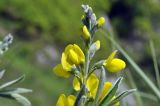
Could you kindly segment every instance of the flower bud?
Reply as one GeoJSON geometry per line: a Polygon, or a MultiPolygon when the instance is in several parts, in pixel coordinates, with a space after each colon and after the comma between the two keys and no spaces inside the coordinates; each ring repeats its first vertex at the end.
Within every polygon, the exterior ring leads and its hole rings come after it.
{"type": "Polygon", "coordinates": [[[122,60],[117,58],[115,58],[115,56],[117,52],[116,49],[115,51],[111,53],[111,55],[107,58],[103,64],[108,71],[114,73],[118,72],[122,70],[126,67],[126,63],[122,60]]]}
{"type": "Polygon", "coordinates": [[[101,27],[105,22],[105,18],[104,17],[100,17],[97,21],[98,28],[99,27],[101,27]]]}
{"type": "Polygon", "coordinates": [[[95,42],[97,50],[101,49],[100,48],[100,41],[98,40],[95,42]]]}
{"type": "Polygon", "coordinates": [[[82,29],[83,34],[82,34],[84,39],[88,40],[90,38],[90,34],[86,26],[84,25],[82,29]]]}

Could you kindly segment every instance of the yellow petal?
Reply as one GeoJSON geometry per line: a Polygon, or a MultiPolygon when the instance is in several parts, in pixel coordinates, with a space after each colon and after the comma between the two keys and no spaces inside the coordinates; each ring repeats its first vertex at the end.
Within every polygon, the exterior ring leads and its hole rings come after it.
{"type": "Polygon", "coordinates": [[[73,49],[73,46],[74,45],[70,44],[66,46],[65,49],[65,53],[66,55],[69,51],[69,50],[73,49]]]}
{"type": "Polygon", "coordinates": [[[111,88],[112,84],[111,82],[105,82],[101,93],[99,99],[102,100],[105,96],[109,90],[111,88]]]}
{"type": "Polygon", "coordinates": [[[86,38],[86,40],[90,38],[90,34],[86,26],[84,25],[82,29],[83,34],[82,34],[84,38],[85,40],[86,38]]]}
{"type": "Polygon", "coordinates": [[[100,17],[97,22],[97,24],[100,28],[105,22],[105,18],[104,17],[100,17]]]}
{"type": "Polygon", "coordinates": [[[77,91],[81,90],[80,89],[80,83],[76,77],[74,77],[73,82],[73,88],[77,91]]]}
{"type": "Polygon", "coordinates": [[[87,80],[87,86],[91,96],[94,98],[95,98],[98,87],[99,81],[96,75],[95,74],[91,74],[87,80]]]}
{"type": "Polygon", "coordinates": [[[70,49],[69,52],[68,57],[70,61],[71,59],[71,62],[75,64],[79,64],[78,57],[77,53],[72,49],[70,49]]]}
{"type": "Polygon", "coordinates": [[[57,102],[56,106],[66,106],[67,102],[66,96],[63,94],[61,94],[57,102]]]}
{"type": "Polygon", "coordinates": [[[84,53],[83,52],[79,46],[75,44],[72,46],[74,46],[74,50],[77,54],[79,59],[79,63],[84,63],[85,59],[84,53]]]}
{"type": "Polygon", "coordinates": [[[115,52],[114,50],[106,60],[104,63],[104,65],[109,64],[115,56],[117,52],[117,50],[115,50],[115,52]]]}
{"type": "Polygon", "coordinates": [[[67,98],[67,105],[65,106],[74,106],[74,105],[76,98],[74,95],[69,95],[67,98]]]}
{"type": "Polygon", "coordinates": [[[95,42],[97,50],[100,49],[100,41],[98,40],[95,42]]]}
{"type": "Polygon", "coordinates": [[[73,66],[74,65],[70,64],[67,60],[67,57],[65,53],[63,51],[61,59],[61,62],[63,69],[67,70],[65,71],[70,71],[73,66]]]}
{"type": "Polygon", "coordinates": [[[59,64],[53,68],[53,72],[58,76],[62,77],[67,78],[70,76],[70,73],[63,69],[63,68],[61,64],[59,64]]]}
{"type": "Polygon", "coordinates": [[[106,69],[107,68],[109,72],[114,72],[112,73],[117,72],[118,72],[124,69],[126,65],[124,61],[120,59],[116,58],[115,58],[109,63],[111,64],[106,65],[106,69]]]}

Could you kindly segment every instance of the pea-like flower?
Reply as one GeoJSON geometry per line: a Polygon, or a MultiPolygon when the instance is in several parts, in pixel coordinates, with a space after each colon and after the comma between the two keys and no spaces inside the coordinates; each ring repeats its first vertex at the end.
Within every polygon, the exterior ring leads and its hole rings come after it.
{"type": "MultiPolygon", "coordinates": [[[[95,98],[97,91],[99,83],[99,79],[98,78],[95,74],[91,74],[87,80],[86,86],[88,90],[88,96],[94,99],[95,99],[95,98]]],[[[112,82],[105,82],[104,84],[101,92],[99,98],[100,101],[104,98],[112,86],[112,82]]],[[[80,91],[80,85],[79,80],[75,77],[73,80],[73,87],[76,91],[80,91]]]]}
{"type": "Polygon", "coordinates": [[[69,71],[76,65],[78,65],[84,63],[85,59],[84,53],[83,52],[78,45],[75,44],[71,45],[73,44],[69,44],[65,49],[65,50],[62,54],[61,63],[64,70],[69,71]]]}
{"type": "Polygon", "coordinates": [[[100,17],[97,21],[98,28],[99,27],[101,27],[105,22],[105,18],[104,17],[100,17]]]}
{"type": "Polygon", "coordinates": [[[70,95],[67,97],[63,94],[61,94],[57,102],[56,106],[74,106],[75,101],[76,97],[74,95],[70,95]]]}
{"type": "MultiPolygon", "coordinates": [[[[88,93],[89,97],[95,98],[96,94],[98,88],[99,80],[95,74],[91,74],[87,80],[86,84],[87,90],[88,88],[88,93]]],[[[79,80],[75,77],[73,80],[73,88],[77,91],[81,90],[80,89],[80,84],[79,80]]]]}
{"type": "Polygon", "coordinates": [[[90,34],[86,26],[84,25],[82,29],[82,33],[83,31],[82,35],[84,39],[88,40],[90,38],[90,34]]]}
{"type": "Polygon", "coordinates": [[[102,100],[105,96],[109,90],[112,86],[112,82],[105,82],[103,86],[103,88],[99,97],[100,100],[102,100]]]}
{"type": "Polygon", "coordinates": [[[59,64],[53,68],[53,72],[58,76],[62,77],[67,78],[70,76],[70,72],[65,70],[65,68],[64,70],[61,64],[59,64]]]}
{"type": "Polygon", "coordinates": [[[126,65],[124,61],[120,59],[116,58],[115,57],[115,56],[117,52],[117,50],[115,50],[115,51],[111,53],[111,55],[107,58],[103,64],[105,67],[109,72],[114,72],[112,73],[118,72],[124,69],[126,65]]]}

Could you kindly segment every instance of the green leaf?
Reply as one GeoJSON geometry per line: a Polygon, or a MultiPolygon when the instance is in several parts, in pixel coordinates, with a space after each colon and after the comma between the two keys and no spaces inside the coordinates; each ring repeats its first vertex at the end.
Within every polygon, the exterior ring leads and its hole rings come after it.
{"type": "Polygon", "coordinates": [[[10,95],[17,101],[22,104],[24,105],[22,106],[31,106],[31,104],[29,100],[23,96],[22,96],[19,94],[17,94],[15,93],[10,95]]]}
{"type": "Polygon", "coordinates": [[[2,78],[5,72],[5,70],[2,70],[0,73],[0,80],[2,78]]]}
{"type": "Polygon", "coordinates": [[[136,89],[133,89],[125,91],[120,94],[114,99],[111,101],[110,100],[109,106],[111,106],[118,102],[126,96],[136,91],[136,89]]]}
{"type": "Polygon", "coordinates": [[[100,106],[108,106],[109,101],[112,99],[116,92],[121,81],[122,81],[123,77],[120,77],[116,82],[112,88],[110,89],[108,93],[100,103],[100,106]]]}
{"type": "Polygon", "coordinates": [[[5,88],[15,84],[21,81],[26,77],[24,75],[20,77],[15,80],[8,82],[0,86],[0,90],[4,89],[5,88]]]}
{"type": "Polygon", "coordinates": [[[100,94],[101,94],[104,84],[106,77],[106,72],[103,66],[102,65],[101,69],[100,73],[101,71],[100,75],[100,79],[97,91],[95,101],[96,105],[98,103],[100,94]]]}
{"type": "Polygon", "coordinates": [[[6,94],[19,93],[17,94],[22,93],[27,93],[32,92],[32,90],[24,88],[12,88],[14,89],[9,89],[5,90],[7,89],[0,91],[0,94],[6,94]]]}

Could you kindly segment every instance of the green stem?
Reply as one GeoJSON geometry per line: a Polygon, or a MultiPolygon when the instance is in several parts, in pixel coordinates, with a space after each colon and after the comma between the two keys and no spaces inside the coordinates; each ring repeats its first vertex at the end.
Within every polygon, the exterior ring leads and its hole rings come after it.
{"type": "Polygon", "coordinates": [[[153,60],[154,66],[156,77],[157,84],[160,90],[160,78],[159,73],[160,75],[157,62],[155,50],[154,45],[152,39],[150,41],[150,46],[153,60]]]}
{"type": "Polygon", "coordinates": [[[135,62],[125,51],[114,39],[110,37],[110,34],[106,34],[106,32],[102,31],[101,31],[105,36],[105,37],[111,41],[115,46],[124,56],[132,66],[135,70],[141,77],[148,85],[152,90],[158,98],[160,101],[160,91],[159,90],[150,79],[146,76],[144,72],[135,62]]]}
{"type": "MultiPolygon", "coordinates": [[[[84,75],[83,76],[85,88],[84,89],[84,94],[87,98],[87,94],[88,90],[87,92],[86,88],[88,75],[89,69],[88,71],[89,67],[89,62],[90,64],[89,57],[89,49],[88,48],[90,47],[86,47],[85,54],[85,58],[84,71],[84,75]]],[[[84,102],[84,105],[87,101],[86,99],[84,102]]]]}

